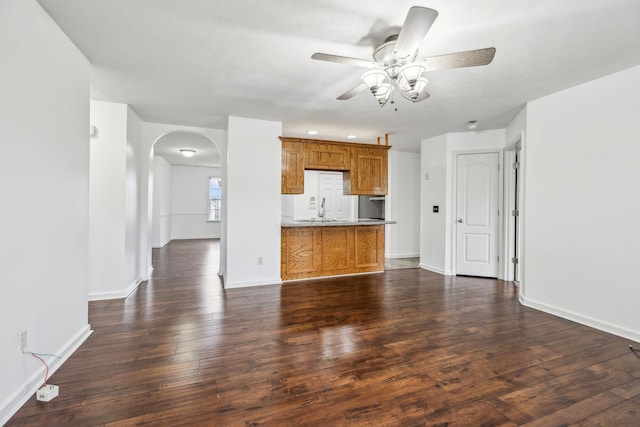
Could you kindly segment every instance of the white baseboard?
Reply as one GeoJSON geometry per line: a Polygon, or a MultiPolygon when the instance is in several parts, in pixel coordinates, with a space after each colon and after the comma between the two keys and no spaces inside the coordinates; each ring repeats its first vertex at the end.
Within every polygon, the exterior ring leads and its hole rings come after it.
{"type": "Polygon", "coordinates": [[[266,280],[253,281],[243,282],[228,282],[224,283],[224,289],[240,288],[257,286],[274,285],[278,285],[282,284],[282,280],[279,278],[274,278],[276,279],[266,280]]]}
{"type": "Polygon", "coordinates": [[[182,236],[178,235],[172,235],[170,241],[177,240],[213,240],[217,239],[218,240],[221,238],[219,234],[214,234],[216,235],[186,235],[182,236]]]}
{"type": "Polygon", "coordinates": [[[91,293],[87,296],[89,301],[94,301],[114,299],[120,299],[127,298],[132,292],[136,290],[139,285],[143,281],[143,278],[138,278],[128,286],[125,290],[119,291],[108,292],[96,293],[91,293]]]}
{"type": "Polygon", "coordinates": [[[444,275],[449,276],[453,275],[451,271],[449,271],[436,267],[420,263],[419,266],[420,268],[444,275]]]}
{"type": "Polygon", "coordinates": [[[163,247],[168,244],[171,240],[172,239],[168,239],[162,242],[158,245],[153,245],[152,248],[157,249],[159,249],[163,247]]]}
{"type": "MultiPolygon", "coordinates": [[[[45,366],[41,366],[11,395],[0,404],[0,425],[5,425],[9,420],[35,393],[38,388],[42,385],[42,381],[45,371],[45,366]]],[[[53,375],[57,370],[78,348],[93,332],[90,328],[90,325],[86,325],[81,330],[59,349],[56,353],[61,358],[56,358],[52,356],[44,358],[49,367],[49,376],[53,375]]]]}
{"type": "Polygon", "coordinates": [[[561,308],[520,296],[520,301],[523,305],[569,320],[609,333],[631,340],[635,342],[640,342],[640,331],[634,330],[606,322],[595,318],[570,311],[561,308]]]}
{"type": "Polygon", "coordinates": [[[416,258],[420,256],[420,254],[418,253],[397,253],[395,254],[385,254],[386,259],[387,258],[393,259],[402,258],[416,258]]]}

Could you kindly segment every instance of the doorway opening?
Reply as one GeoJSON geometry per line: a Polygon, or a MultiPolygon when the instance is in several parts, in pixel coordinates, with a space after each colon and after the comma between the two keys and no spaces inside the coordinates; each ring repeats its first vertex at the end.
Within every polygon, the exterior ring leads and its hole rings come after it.
{"type": "MultiPolygon", "coordinates": [[[[150,189],[151,202],[151,244],[154,249],[162,248],[172,241],[203,239],[217,240],[218,247],[222,232],[221,219],[224,201],[223,194],[224,183],[220,150],[212,140],[200,133],[187,131],[173,131],[165,134],[156,140],[152,148],[153,160],[153,184],[150,189]],[[212,183],[216,183],[218,191],[212,191],[212,183]],[[186,157],[185,150],[191,155],[186,157]]],[[[210,252],[218,258],[210,263],[220,269],[220,250],[210,252]]]]}
{"type": "Polygon", "coordinates": [[[522,136],[515,143],[505,149],[505,236],[505,280],[512,281],[516,286],[520,286],[522,259],[522,203],[523,197],[522,157],[521,146],[522,136]]]}

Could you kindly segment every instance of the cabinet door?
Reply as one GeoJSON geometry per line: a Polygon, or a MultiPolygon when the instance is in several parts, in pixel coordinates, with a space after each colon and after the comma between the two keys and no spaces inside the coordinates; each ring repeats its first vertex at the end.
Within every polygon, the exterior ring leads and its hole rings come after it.
{"type": "Polygon", "coordinates": [[[323,275],[332,275],[347,274],[352,272],[354,264],[353,258],[354,250],[354,226],[346,227],[322,227],[321,239],[322,243],[322,260],[321,267],[323,275]]]}
{"type": "Polygon", "coordinates": [[[302,142],[290,141],[284,141],[282,144],[282,163],[281,190],[282,194],[304,194],[304,145],[302,142]]]}
{"type": "Polygon", "coordinates": [[[388,147],[383,148],[351,147],[351,168],[347,178],[346,176],[344,181],[348,181],[348,193],[362,195],[386,195],[388,191],[388,180],[387,176],[388,166],[388,147]]]}
{"type": "Polygon", "coordinates": [[[323,143],[307,142],[305,145],[305,169],[332,170],[348,170],[350,167],[350,147],[346,146],[341,146],[337,144],[327,144],[323,143]]]}
{"type": "Polygon", "coordinates": [[[368,271],[380,271],[384,270],[384,225],[378,225],[376,226],[364,226],[354,227],[355,233],[355,253],[354,257],[355,265],[355,269],[362,269],[368,271]]]}
{"type": "Polygon", "coordinates": [[[281,253],[281,275],[284,280],[312,277],[317,276],[320,268],[321,244],[319,227],[304,227],[300,228],[282,228],[281,253]]]}

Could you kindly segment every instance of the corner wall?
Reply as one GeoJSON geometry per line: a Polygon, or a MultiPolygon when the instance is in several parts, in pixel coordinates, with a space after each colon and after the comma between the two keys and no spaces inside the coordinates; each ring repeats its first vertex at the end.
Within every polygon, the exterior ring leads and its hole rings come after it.
{"type": "Polygon", "coordinates": [[[226,211],[222,213],[226,218],[226,257],[225,288],[230,288],[281,283],[280,272],[281,187],[281,143],[279,137],[282,131],[282,123],[236,117],[229,117],[226,187],[226,211]]]}
{"type": "Polygon", "coordinates": [[[3,0],[0,4],[0,94],[0,137],[3,153],[0,159],[2,206],[0,212],[0,279],[3,289],[0,308],[0,425],[5,424],[42,383],[45,371],[40,361],[19,352],[18,339],[20,331],[27,330],[27,351],[58,354],[63,358],[45,357],[53,373],[89,335],[87,294],[88,290],[89,210],[89,63],[67,37],[35,1],[3,0]]]}
{"type": "Polygon", "coordinates": [[[389,185],[389,194],[385,203],[385,217],[391,220],[396,220],[397,224],[386,225],[385,254],[386,258],[397,258],[418,257],[420,250],[420,233],[418,232],[420,225],[420,154],[407,152],[395,151],[393,149],[389,151],[389,169],[388,173],[389,185]]]}
{"type": "Polygon", "coordinates": [[[635,340],[640,342],[640,318],[638,310],[640,287],[633,268],[638,257],[640,230],[640,197],[637,162],[640,157],[637,126],[640,115],[640,65],[528,103],[527,109],[526,180],[525,184],[526,204],[525,242],[526,292],[523,302],[527,305],[635,340]]]}
{"type": "Polygon", "coordinates": [[[97,127],[97,135],[90,140],[90,238],[89,261],[89,299],[120,298],[126,296],[124,292],[129,283],[125,284],[125,224],[127,173],[127,151],[127,105],[93,100],[89,103],[91,107],[91,124],[97,127]]]}
{"type": "Polygon", "coordinates": [[[152,213],[153,217],[152,222],[152,247],[159,248],[167,244],[171,239],[171,206],[172,170],[171,165],[163,158],[159,156],[153,156],[153,206],[152,213]]]}
{"type": "Polygon", "coordinates": [[[97,135],[90,140],[90,205],[89,300],[123,298],[129,295],[143,279],[140,269],[140,227],[141,221],[139,197],[141,175],[138,170],[138,165],[141,154],[142,122],[132,109],[125,104],[91,100],[91,125],[97,126],[97,135]]]}
{"type": "Polygon", "coordinates": [[[420,217],[420,267],[443,274],[452,274],[445,267],[445,245],[446,223],[444,219],[448,217],[446,188],[447,174],[446,156],[447,136],[442,135],[421,141],[421,155],[420,190],[421,194],[420,217]],[[439,212],[433,214],[433,206],[438,206],[439,212]]]}

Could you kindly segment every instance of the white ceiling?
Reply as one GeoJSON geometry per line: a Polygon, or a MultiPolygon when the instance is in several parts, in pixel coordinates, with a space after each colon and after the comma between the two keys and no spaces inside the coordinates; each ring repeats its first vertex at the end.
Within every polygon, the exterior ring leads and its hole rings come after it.
{"type": "Polygon", "coordinates": [[[160,138],[154,145],[154,155],[164,157],[170,164],[178,165],[212,167],[221,167],[221,162],[220,153],[216,146],[207,138],[198,133],[184,132],[172,132],[160,138]],[[191,149],[196,151],[195,155],[190,158],[186,158],[181,154],[180,149],[191,149]]]}
{"type": "Polygon", "coordinates": [[[285,136],[305,136],[308,129],[319,130],[317,138],[345,140],[347,134],[356,134],[359,142],[374,142],[376,137],[389,133],[391,145],[401,150],[419,151],[419,140],[447,132],[464,131],[467,121],[478,120],[480,130],[505,127],[526,102],[640,63],[640,1],[636,0],[375,0],[82,0],[38,0],[92,64],[91,95],[94,99],[127,103],[146,121],[225,129],[228,115],[282,121],[285,136]],[[311,60],[312,53],[319,52],[370,59],[373,50],[370,40],[391,27],[401,26],[409,8],[414,5],[436,9],[440,15],[422,43],[419,56],[429,56],[494,46],[498,52],[489,66],[432,72],[428,75],[430,98],[416,105],[399,98],[396,112],[389,104],[381,109],[367,91],[346,102],[335,98],[358,83],[362,68],[311,60]]]}

